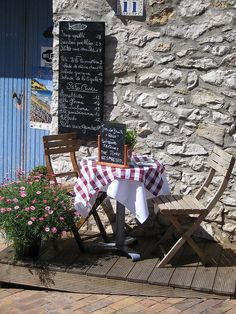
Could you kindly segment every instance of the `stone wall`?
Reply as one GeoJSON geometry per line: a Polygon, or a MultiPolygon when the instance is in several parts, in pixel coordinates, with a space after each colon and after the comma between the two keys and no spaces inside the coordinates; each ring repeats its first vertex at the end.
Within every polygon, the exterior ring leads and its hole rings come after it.
{"type": "MultiPolygon", "coordinates": [[[[229,0],[146,0],[146,16],[138,18],[115,16],[116,0],[54,0],[54,62],[54,91],[53,132],[57,132],[57,88],[58,66],[58,20],[89,20],[106,22],[106,56],[105,79],[105,118],[125,123],[137,131],[138,139],[135,151],[142,153],[151,153],[165,164],[172,190],[186,194],[194,192],[202,182],[207,170],[206,165],[207,157],[214,145],[218,145],[230,153],[236,156],[236,69],[236,30],[235,21],[236,1],[229,0]]],[[[205,224],[207,231],[220,241],[236,241],[236,167],[221,204],[212,211],[205,224]]],[[[81,149],[83,154],[94,154],[95,143],[81,149]]]]}

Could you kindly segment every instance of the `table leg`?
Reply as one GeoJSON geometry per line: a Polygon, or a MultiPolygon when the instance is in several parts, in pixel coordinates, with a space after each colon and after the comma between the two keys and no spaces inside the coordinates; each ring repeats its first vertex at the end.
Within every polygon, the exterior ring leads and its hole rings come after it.
{"type": "Polygon", "coordinates": [[[136,239],[131,237],[127,238],[125,238],[125,206],[117,201],[116,218],[116,247],[128,257],[129,257],[134,261],[140,260],[141,258],[139,253],[133,252],[128,247],[128,245],[133,243],[136,239]]]}
{"type": "Polygon", "coordinates": [[[121,247],[125,245],[125,206],[120,203],[117,200],[116,209],[116,245],[121,247]]]}
{"type": "Polygon", "coordinates": [[[118,202],[117,201],[116,218],[116,227],[115,244],[114,242],[106,243],[97,243],[85,248],[88,252],[93,252],[94,250],[103,251],[110,251],[115,253],[119,255],[130,257],[133,261],[137,261],[141,259],[141,255],[137,253],[128,248],[128,245],[133,243],[137,239],[130,237],[126,238],[125,235],[125,206],[118,202]]]}

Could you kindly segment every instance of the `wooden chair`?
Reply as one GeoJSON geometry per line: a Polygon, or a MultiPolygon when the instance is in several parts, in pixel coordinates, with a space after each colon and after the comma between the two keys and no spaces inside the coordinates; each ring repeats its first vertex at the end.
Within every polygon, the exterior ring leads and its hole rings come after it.
{"type": "MultiPolygon", "coordinates": [[[[74,188],[75,182],[71,183],[61,182],[58,180],[63,178],[66,179],[77,178],[80,172],[75,153],[79,150],[79,145],[76,133],[67,133],[65,134],[51,135],[43,136],[44,151],[47,170],[56,184],[60,183],[73,197],[74,193],[74,188]],[[69,154],[72,170],[60,172],[55,172],[52,160],[53,157],[58,157],[62,155],[65,159],[65,154],[69,154]]],[[[106,193],[101,192],[95,202],[87,218],[81,218],[79,224],[76,226],[74,226],[72,231],[77,242],[81,250],[85,250],[83,245],[78,231],[92,214],[104,241],[108,243],[108,238],[105,229],[97,212],[98,206],[104,201],[106,197],[106,193]]]]}
{"type": "Polygon", "coordinates": [[[170,231],[176,229],[180,237],[178,240],[160,262],[156,267],[163,267],[170,261],[183,245],[186,241],[198,255],[205,266],[210,266],[208,258],[192,238],[193,234],[215,205],[219,200],[226,188],[236,159],[226,152],[217,147],[214,147],[213,151],[209,158],[209,172],[203,184],[193,197],[189,196],[171,195],[161,196],[154,199],[154,206],[159,210],[161,215],[165,216],[171,223],[170,227],[158,243],[165,241],[170,231]],[[193,224],[189,226],[187,230],[184,230],[183,225],[183,219],[190,216],[194,216],[193,224]],[[211,185],[213,182],[216,175],[222,177],[218,188],[213,192],[211,185]],[[202,202],[203,196],[207,196],[206,204],[202,202]]]}

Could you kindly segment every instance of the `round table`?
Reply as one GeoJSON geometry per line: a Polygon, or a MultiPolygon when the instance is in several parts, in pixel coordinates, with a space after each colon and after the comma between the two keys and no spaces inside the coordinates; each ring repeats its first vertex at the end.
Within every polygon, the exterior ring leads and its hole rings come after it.
{"type": "Polygon", "coordinates": [[[121,248],[121,246],[134,261],[140,258],[129,254],[125,244],[124,230],[125,220],[125,207],[131,212],[141,224],[148,218],[149,214],[147,200],[157,196],[170,193],[169,187],[164,170],[164,166],[158,161],[153,159],[149,156],[138,156],[134,155],[129,163],[129,167],[124,169],[116,167],[99,165],[96,163],[97,157],[87,157],[82,159],[80,163],[80,174],[78,178],[74,189],[75,193],[75,208],[81,216],[86,217],[93,205],[100,191],[105,191],[107,195],[117,201],[116,230],[116,241],[115,246],[121,248]]]}

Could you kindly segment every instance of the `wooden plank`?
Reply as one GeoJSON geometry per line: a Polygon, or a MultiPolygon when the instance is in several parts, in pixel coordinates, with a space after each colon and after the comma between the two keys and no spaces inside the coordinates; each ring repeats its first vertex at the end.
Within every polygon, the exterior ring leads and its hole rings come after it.
{"type": "Polygon", "coordinates": [[[151,273],[159,260],[159,259],[155,258],[157,259],[148,259],[136,262],[135,266],[133,268],[127,277],[128,282],[129,281],[140,282],[147,282],[148,279],[151,273]]]}
{"type": "Polygon", "coordinates": [[[70,146],[72,147],[67,147],[55,148],[45,149],[45,154],[59,154],[63,153],[76,152],[78,151],[78,147],[74,146],[70,146]]]}
{"type": "Polygon", "coordinates": [[[175,268],[170,267],[160,268],[155,267],[151,273],[148,279],[148,283],[154,284],[157,285],[168,286],[169,283],[175,269],[175,268]]]}
{"type": "Polygon", "coordinates": [[[217,270],[217,267],[208,267],[200,266],[202,267],[198,267],[196,272],[195,275],[195,276],[191,285],[191,288],[195,290],[207,292],[211,292],[212,291],[215,278],[217,270]]]}
{"type": "Polygon", "coordinates": [[[169,283],[169,285],[174,287],[189,288],[191,287],[191,285],[194,275],[196,271],[196,267],[194,266],[190,267],[177,267],[174,272],[169,283]]]}
{"type": "Polygon", "coordinates": [[[189,203],[191,209],[198,209],[202,210],[205,209],[205,205],[204,207],[196,198],[189,196],[185,196],[183,199],[188,203],[189,203]]]}
{"type": "Polygon", "coordinates": [[[62,291],[82,293],[116,294],[140,296],[160,296],[171,297],[198,298],[208,298],[227,299],[228,297],[212,294],[208,294],[185,289],[180,289],[176,288],[145,284],[146,283],[136,283],[125,281],[81,275],[72,273],[51,271],[47,269],[28,268],[24,267],[5,264],[2,264],[0,268],[0,282],[23,285],[27,286],[58,290],[58,291],[62,291]]]}
{"type": "Polygon", "coordinates": [[[98,259],[94,256],[93,256],[86,254],[81,254],[83,255],[79,255],[67,269],[66,271],[70,273],[81,274],[85,275],[89,268],[96,263],[96,259],[98,259]]]}
{"type": "Polygon", "coordinates": [[[64,146],[68,147],[73,146],[77,146],[78,148],[78,141],[75,139],[68,138],[66,139],[62,139],[58,138],[58,139],[53,141],[45,142],[45,148],[60,147],[64,146]]]}
{"type": "Polygon", "coordinates": [[[90,267],[86,273],[88,275],[100,277],[105,277],[108,272],[112,267],[114,265],[118,258],[117,256],[107,255],[108,256],[103,255],[102,257],[98,257],[98,258],[94,264],[90,267]]]}
{"type": "Polygon", "coordinates": [[[80,255],[81,255],[81,253],[75,240],[73,239],[65,239],[67,240],[62,240],[63,244],[61,247],[61,250],[56,253],[52,258],[53,259],[48,259],[48,263],[51,269],[55,269],[62,270],[67,268],[71,266],[76,258],[80,255]]]}
{"type": "Polygon", "coordinates": [[[60,137],[60,139],[73,139],[77,137],[77,134],[74,132],[70,132],[72,133],[66,133],[53,135],[49,135],[43,136],[43,140],[46,142],[50,141],[51,140],[58,140],[58,137],[60,137]]]}
{"type": "Polygon", "coordinates": [[[234,248],[232,250],[231,246],[230,248],[223,247],[220,257],[219,266],[224,266],[222,267],[231,266],[235,266],[236,264],[236,252],[234,248]]]}
{"type": "Polygon", "coordinates": [[[169,209],[173,209],[178,210],[180,208],[181,208],[179,204],[176,200],[174,196],[166,195],[166,199],[170,202],[167,203],[167,205],[169,209]]]}
{"type": "Polygon", "coordinates": [[[209,161],[209,166],[216,170],[218,172],[222,175],[225,176],[227,171],[227,169],[216,162],[212,159],[209,161]]]}
{"type": "Polygon", "coordinates": [[[198,265],[200,261],[200,260],[198,256],[194,250],[187,244],[185,244],[181,254],[179,256],[178,261],[178,265],[181,265],[181,267],[176,267],[169,284],[174,287],[189,288],[190,288],[193,279],[198,265]]]}
{"type": "Polygon", "coordinates": [[[213,150],[213,154],[214,153],[218,155],[226,161],[230,162],[232,157],[230,154],[216,146],[215,146],[213,150]]]}
{"type": "Polygon", "coordinates": [[[216,275],[215,280],[212,291],[215,293],[216,293],[233,296],[234,294],[235,296],[236,278],[236,266],[231,266],[233,267],[218,267],[216,275]]]}
{"type": "Polygon", "coordinates": [[[59,240],[55,241],[48,241],[46,245],[46,250],[41,253],[37,262],[38,264],[43,265],[47,265],[51,262],[50,261],[54,259],[57,254],[59,254],[60,251],[62,251],[66,244],[65,240],[59,240]]]}
{"type": "Polygon", "coordinates": [[[130,272],[135,265],[135,263],[130,259],[126,257],[119,257],[118,259],[113,266],[108,272],[106,276],[107,278],[114,279],[121,279],[126,280],[127,277],[130,272]]]}
{"type": "Polygon", "coordinates": [[[8,263],[12,264],[14,259],[14,250],[13,246],[9,246],[7,247],[0,252],[0,263],[8,263]]]}

